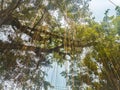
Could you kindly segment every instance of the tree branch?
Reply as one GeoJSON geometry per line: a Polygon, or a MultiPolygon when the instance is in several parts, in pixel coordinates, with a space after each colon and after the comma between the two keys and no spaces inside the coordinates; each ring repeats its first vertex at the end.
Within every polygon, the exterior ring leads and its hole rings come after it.
{"type": "Polygon", "coordinates": [[[1,0],[1,11],[3,11],[3,8],[4,0],[1,0]]]}
{"type": "Polygon", "coordinates": [[[13,11],[21,4],[21,0],[13,0],[15,1],[11,3],[10,6],[9,6],[4,10],[0,11],[0,26],[4,24],[9,18],[9,16],[11,16],[13,11]]]}
{"type": "Polygon", "coordinates": [[[17,43],[13,42],[15,43],[4,42],[0,41],[1,49],[0,47],[0,52],[4,52],[4,50],[12,50],[12,49],[17,50],[21,50],[25,51],[23,50],[30,51],[34,51],[35,53],[42,52],[49,53],[56,52],[60,52],[59,49],[64,47],[62,46],[64,45],[57,46],[53,48],[48,49],[44,48],[42,48],[34,46],[28,46],[23,44],[19,44],[16,42],[17,43]]]}

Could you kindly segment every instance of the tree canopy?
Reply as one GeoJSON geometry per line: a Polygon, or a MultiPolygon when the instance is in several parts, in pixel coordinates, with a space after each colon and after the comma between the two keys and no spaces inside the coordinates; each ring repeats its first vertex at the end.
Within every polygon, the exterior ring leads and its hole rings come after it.
{"type": "MultiPolygon", "coordinates": [[[[84,88],[84,90],[120,90],[120,65],[119,67],[120,61],[120,29],[119,25],[120,19],[119,12],[120,14],[119,6],[116,7],[116,16],[109,16],[109,9],[105,11],[105,15],[102,22],[99,23],[94,20],[91,15],[92,14],[89,9],[89,2],[92,0],[1,0],[0,3],[0,75],[1,73],[0,79],[4,81],[5,80],[12,80],[16,83],[21,85],[23,90],[26,88],[31,90],[34,88],[37,90],[43,88],[46,90],[50,87],[52,87],[50,83],[45,80],[46,73],[43,68],[50,66],[52,62],[56,61],[63,66],[66,61],[70,63],[68,71],[64,71],[60,74],[64,76],[64,77],[68,78],[67,85],[71,87],[72,90],[78,90],[84,88]],[[70,58],[68,60],[67,56],[70,58]]],[[[2,83],[1,86],[2,89],[2,83]]]]}

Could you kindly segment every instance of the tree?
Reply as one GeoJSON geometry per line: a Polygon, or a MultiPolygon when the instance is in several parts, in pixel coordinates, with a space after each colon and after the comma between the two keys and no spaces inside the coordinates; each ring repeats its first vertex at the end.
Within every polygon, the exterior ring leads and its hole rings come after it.
{"type": "Polygon", "coordinates": [[[14,79],[14,81],[19,83],[27,88],[30,87],[26,81],[30,80],[29,84],[30,83],[34,83],[31,85],[39,85],[35,88],[39,88],[45,85],[51,86],[50,85],[50,84],[45,81],[44,82],[44,77],[45,73],[46,72],[42,71],[41,67],[49,65],[51,60],[50,60],[46,57],[51,53],[55,55],[55,57],[57,53],[62,59],[66,54],[70,55],[72,51],[78,48],[82,48],[85,47],[90,46],[95,42],[85,42],[84,39],[85,38],[81,39],[80,38],[76,36],[76,28],[75,30],[76,25],[81,24],[85,24],[86,20],[86,17],[90,17],[89,15],[88,2],[91,0],[45,0],[47,1],[41,0],[1,0],[0,5],[1,8],[0,13],[0,27],[1,27],[0,31],[2,35],[1,38],[6,36],[6,40],[0,40],[0,46],[1,44],[0,53],[0,58],[1,62],[0,66],[2,78],[6,80],[14,79]],[[36,80],[38,79],[39,76],[38,84],[36,84],[36,80]],[[38,73],[34,75],[30,73],[38,73]],[[63,26],[62,23],[66,23],[63,26]],[[40,72],[36,71],[39,70],[40,72]],[[66,35],[69,34],[69,36],[66,35]]]}
{"type": "MultiPolygon", "coordinates": [[[[119,67],[120,61],[120,55],[119,51],[120,49],[119,38],[120,38],[118,33],[119,28],[117,27],[119,21],[118,16],[114,17],[109,17],[106,12],[102,23],[101,24],[95,23],[91,25],[92,31],[95,30],[94,34],[92,34],[91,30],[87,36],[89,37],[89,41],[93,35],[97,35],[93,37],[98,39],[95,40],[96,42],[95,46],[94,44],[90,47],[84,48],[84,51],[86,51],[86,52],[82,52],[86,55],[79,59],[76,57],[73,59],[76,60],[76,61],[74,65],[75,65],[74,67],[70,69],[69,73],[64,73],[64,75],[68,76],[69,79],[68,84],[73,87],[74,87],[73,90],[78,90],[83,88],[84,87],[88,90],[119,90],[120,88],[120,81],[119,83],[120,71],[119,67]],[[74,82],[74,85],[71,85],[72,82],[74,82]],[[71,73],[75,72],[74,73],[74,74],[71,73]],[[86,87],[84,86],[87,85],[86,87]],[[116,22],[117,24],[115,24],[116,22]],[[75,71],[72,71],[73,70],[75,71]]],[[[89,31],[89,30],[87,27],[86,29],[89,31]]]]}
{"type": "MultiPolygon", "coordinates": [[[[46,81],[44,77],[46,74],[42,67],[48,67],[52,63],[52,59],[50,57],[51,53],[54,59],[59,62],[58,63],[62,64],[68,60],[70,64],[69,68],[69,72],[63,72],[62,75],[68,78],[67,84],[74,90],[78,90],[84,88],[88,90],[119,90],[119,79],[120,75],[119,70],[120,59],[119,33],[119,16],[115,17],[111,17],[108,15],[109,9],[105,12],[105,16],[103,22],[99,23],[95,22],[91,17],[91,13],[89,10],[89,0],[8,0],[1,0],[0,9],[1,7],[0,14],[0,34],[1,34],[0,38],[4,38],[0,40],[0,62],[1,80],[10,80],[12,79],[23,87],[23,90],[26,88],[29,89],[39,89],[43,88],[46,90],[51,87],[50,83],[46,81]],[[69,55],[70,59],[66,58],[69,55]]],[[[119,12],[119,8],[115,9],[119,12]]]]}

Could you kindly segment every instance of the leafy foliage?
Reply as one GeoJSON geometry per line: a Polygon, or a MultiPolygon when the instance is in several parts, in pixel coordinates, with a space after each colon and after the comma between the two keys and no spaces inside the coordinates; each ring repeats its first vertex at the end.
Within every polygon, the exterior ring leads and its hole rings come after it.
{"type": "Polygon", "coordinates": [[[119,14],[119,7],[116,6],[117,16],[108,16],[109,9],[105,11],[105,16],[102,22],[98,23],[91,19],[91,13],[89,10],[89,4],[90,0],[1,0],[0,3],[1,10],[0,11],[0,35],[1,33],[0,39],[0,67],[1,79],[6,80],[10,80],[12,79],[23,87],[23,89],[34,89],[32,88],[39,89],[43,88],[46,90],[51,87],[50,83],[45,80],[46,73],[43,69],[43,67],[48,67],[52,62],[57,61],[59,65],[64,65],[64,62],[68,61],[70,65],[69,66],[69,71],[60,73],[67,78],[68,78],[67,85],[71,87],[74,90],[78,90],[84,88],[84,90],[119,90],[120,68],[119,70],[120,58],[120,43],[119,45],[120,39],[120,30],[119,23],[120,19],[119,14]],[[51,53],[54,59],[49,59],[51,53]],[[1,38],[4,37],[3,40],[1,38]]]}

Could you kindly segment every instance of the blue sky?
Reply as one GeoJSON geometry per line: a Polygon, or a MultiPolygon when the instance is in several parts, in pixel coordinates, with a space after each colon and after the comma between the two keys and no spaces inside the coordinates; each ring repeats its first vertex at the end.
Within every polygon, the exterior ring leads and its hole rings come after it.
{"type": "MultiPolygon", "coordinates": [[[[94,15],[97,21],[101,21],[104,15],[105,9],[106,11],[109,7],[110,11],[109,15],[115,15],[115,6],[108,0],[92,0],[90,3],[90,9],[93,13],[93,17],[94,15]]],[[[120,5],[120,0],[110,0],[113,2],[117,5],[120,5]]]]}

